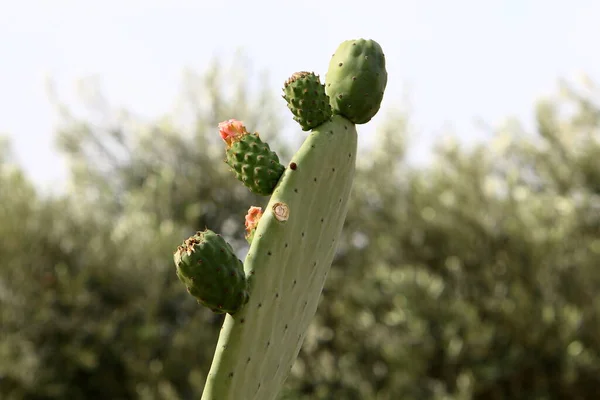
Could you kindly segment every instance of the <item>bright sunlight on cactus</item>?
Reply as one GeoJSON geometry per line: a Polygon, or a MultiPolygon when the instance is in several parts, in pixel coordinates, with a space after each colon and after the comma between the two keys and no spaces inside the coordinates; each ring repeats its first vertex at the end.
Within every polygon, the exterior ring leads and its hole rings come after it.
{"type": "Polygon", "coordinates": [[[278,157],[258,135],[249,133],[243,123],[234,119],[219,124],[219,132],[226,145],[226,160],[236,177],[253,193],[271,197],[265,208],[251,206],[245,220],[246,238],[251,244],[244,263],[236,258],[230,245],[211,231],[198,232],[179,247],[174,256],[178,277],[196,299],[216,312],[227,313],[202,397],[203,400],[271,400],[277,397],[299,352],[309,325],[315,313],[345,219],[355,171],[357,144],[356,124],[365,124],[378,112],[387,82],[384,54],[379,44],[373,40],[358,39],[343,42],[332,57],[324,85],[313,72],[296,72],[285,82],[283,98],[302,129],[310,133],[287,167],[280,164],[278,157]]]}

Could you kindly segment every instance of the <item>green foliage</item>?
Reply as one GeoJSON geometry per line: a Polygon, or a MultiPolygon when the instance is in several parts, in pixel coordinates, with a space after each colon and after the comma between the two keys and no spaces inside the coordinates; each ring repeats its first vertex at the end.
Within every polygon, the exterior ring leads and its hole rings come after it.
{"type": "Polygon", "coordinates": [[[600,204],[595,177],[600,170],[600,155],[598,106],[585,106],[590,97],[582,98],[571,91],[570,97],[542,103],[537,111],[538,135],[529,135],[517,126],[496,134],[491,144],[465,150],[452,141],[439,147],[434,164],[428,169],[414,171],[389,151],[403,127],[400,122],[383,129],[378,139],[379,146],[369,158],[370,165],[361,169],[345,231],[346,239],[327,284],[327,289],[311,334],[307,339],[289,386],[296,393],[292,399],[584,399],[593,398],[600,388],[599,296],[600,282],[600,204]],[[559,109],[576,109],[573,115],[559,115],[559,109]]]}
{"type": "MultiPolygon", "coordinates": [[[[116,128],[66,114],[58,139],[72,167],[71,192],[63,198],[41,199],[17,169],[2,164],[0,232],[0,321],[0,399],[67,399],[110,398],[170,399],[191,398],[201,392],[214,350],[222,318],[201,307],[186,293],[182,291],[173,266],[172,251],[186,236],[208,225],[229,236],[236,249],[243,249],[243,218],[248,204],[257,200],[230,177],[229,170],[215,167],[223,164],[222,143],[215,128],[218,121],[235,112],[254,126],[267,117],[270,122],[262,132],[265,137],[280,129],[276,115],[269,116],[269,99],[261,94],[244,93],[241,86],[233,88],[241,97],[260,105],[260,115],[242,101],[236,101],[237,109],[222,104],[217,96],[211,98],[212,108],[198,110],[192,131],[178,130],[166,119],[144,124],[132,117],[120,122],[116,128]]],[[[209,73],[214,79],[189,78],[186,87],[196,86],[196,91],[211,93],[224,84],[215,79],[222,66],[216,65],[209,73]]]]}
{"type": "MultiPolygon", "coordinates": [[[[528,133],[516,123],[495,134],[491,144],[465,149],[454,143],[440,146],[432,165],[417,170],[405,161],[407,121],[398,114],[379,130],[374,149],[361,155],[346,225],[321,303],[287,385],[287,399],[590,399],[600,391],[600,270],[600,109],[595,88],[586,93],[565,87],[563,97],[541,102],[536,110],[536,133],[528,133]]],[[[100,122],[67,114],[58,139],[71,165],[71,192],[64,197],[44,198],[38,194],[4,149],[0,155],[0,390],[1,399],[194,399],[202,392],[222,320],[181,290],[172,262],[172,251],[185,237],[207,226],[224,233],[235,249],[244,249],[243,217],[249,205],[261,201],[236,182],[223,165],[222,144],[216,130],[218,122],[235,115],[267,138],[281,130],[275,98],[248,90],[243,77],[231,88],[225,76],[240,76],[217,64],[204,76],[189,77],[185,102],[193,111],[193,130],[179,128],[177,114],[146,123],[129,115],[116,119],[110,109],[100,122]],[[235,102],[222,94],[234,92],[235,102]]],[[[277,144],[279,155],[285,154],[287,146],[277,144]]],[[[98,111],[97,102],[91,102],[91,111],[98,111]]]]}
{"type": "Polygon", "coordinates": [[[201,389],[191,385],[185,372],[192,364],[210,361],[206,355],[185,353],[190,346],[212,339],[205,327],[214,324],[213,317],[199,314],[195,304],[184,301],[178,281],[173,284],[172,271],[164,269],[164,253],[170,254],[173,231],[168,224],[159,224],[150,217],[131,214],[126,220],[118,221],[98,209],[90,212],[92,204],[82,204],[76,199],[41,200],[19,176],[11,176],[10,180],[3,176],[2,187],[11,187],[11,203],[3,202],[2,229],[0,282],[1,286],[1,335],[0,391],[6,399],[37,398],[83,399],[98,396],[105,398],[177,398],[176,391],[191,393],[201,389]]]}

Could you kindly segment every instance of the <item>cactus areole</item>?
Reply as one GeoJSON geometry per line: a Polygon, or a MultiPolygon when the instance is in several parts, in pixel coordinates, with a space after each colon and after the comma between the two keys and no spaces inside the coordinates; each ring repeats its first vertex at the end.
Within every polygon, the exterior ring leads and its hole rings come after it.
{"type": "Polygon", "coordinates": [[[276,400],[300,350],[308,328],[315,314],[346,216],[355,172],[357,145],[356,124],[366,123],[378,112],[387,82],[384,55],[379,44],[371,40],[359,39],[343,42],[332,57],[324,86],[313,72],[296,72],[284,84],[284,97],[295,120],[309,134],[286,168],[280,164],[277,156],[257,134],[250,134],[241,122],[233,119],[219,123],[219,132],[225,144],[226,161],[240,181],[253,193],[271,197],[265,207],[250,207],[244,222],[250,247],[243,265],[237,262],[230,245],[212,231],[198,232],[177,249],[174,258],[179,278],[196,299],[216,312],[227,312],[220,334],[212,364],[205,383],[202,400],[276,400]]]}

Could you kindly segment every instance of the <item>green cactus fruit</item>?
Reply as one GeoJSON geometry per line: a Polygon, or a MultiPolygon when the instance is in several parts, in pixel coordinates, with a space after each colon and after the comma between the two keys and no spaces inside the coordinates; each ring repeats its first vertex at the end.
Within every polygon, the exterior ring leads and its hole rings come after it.
{"type": "Polygon", "coordinates": [[[334,114],[340,114],[356,124],[364,124],[371,120],[379,110],[387,83],[387,75],[385,57],[381,47],[378,43],[372,40],[359,39],[346,41],[340,45],[332,57],[326,76],[325,82],[327,94],[329,95],[334,114]]]}
{"type": "Polygon", "coordinates": [[[241,181],[255,194],[266,196],[272,193],[280,178],[284,171],[285,167],[279,163],[279,159],[276,153],[270,150],[269,145],[261,140],[258,134],[246,134],[233,141],[231,145],[227,150],[227,157],[226,162],[232,168],[235,173],[237,178],[241,181]]]}
{"type": "Polygon", "coordinates": [[[311,72],[302,71],[295,73],[285,82],[283,90],[284,94],[282,97],[287,101],[288,107],[294,116],[294,120],[300,124],[303,131],[307,131],[320,125],[330,119],[332,115],[332,111],[329,98],[325,91],[325,87],[320,81],[319,77],[311,72]]]}
{"type": "Polygon", "coordinates": [[[210,308],[214,313],[227,313],[234,314],[249,300],[248,285],[243,268],[242,261],[237,258],[231,246],[219,235],[207,229],[205,231],[199,232],[184,241],[182,245],[178,247],[174,254],[174,259],[177,275],[180,281],[184,283],[189,293],[195,297],[199,303],[210,308]]]}
{"type": "Polygon", "coordinates": [[[201,400],[273,400],[277,398],[302,345],[309,326],[314,317],[345,219],[355,171],[357,144],[357,134],[355,125],[343,117],[335,114],[329,121],[312,130],[285,170],[264,211],[256,230],[244,264],[250,292],[250,300],[234,315],[227,315],[219,337],[215,354],[201,400]]]}
{"type": "Polygon", "coordinates": [[[247,215],[245,217],[245,231],[246,229],[245,237],[247,241],[251,244],[259,221],[263,214],[263,211],[261,207],[252,206],[248,211],[247,215]]]}

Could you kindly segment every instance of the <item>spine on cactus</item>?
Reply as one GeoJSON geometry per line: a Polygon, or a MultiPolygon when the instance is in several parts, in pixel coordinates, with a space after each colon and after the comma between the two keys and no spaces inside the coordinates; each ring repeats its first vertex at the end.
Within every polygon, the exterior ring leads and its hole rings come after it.
{"type": "Polygon", "coordinates": [[[304,131],[311,131],[286,168],[281,165],[275,153],[255,134],[249,134],[241,122],[232,119],[219,124],[220,133],[227,146],[227,162],[238,178],[254,193],[271,196],[265,208],[251,206],[245,219],[246,238],[251,244],[240,274],[241,264],[234,261],[226,244],[217,239],[205,250],[196,243],[204,239],[196,238],[178,249],[175,255],[178,276],[198,300],[217,312],[227,312],[201,400],[276,400],[300,349],[309,325],[315,313],[345,219],[355,171],[357,144],[356,124],[367,123],[379,110],[387,80],[384,57],[380,45],[371,40],[359,39],[342,43],[332,58],[324,86],[313,72],[294,73],[284,84],[284,97],[295,120],[304,131]],[[208,265],[221,266],[220,272],[208,265]],[[223,275],[225,270],[236,275],[223,275]]]}

